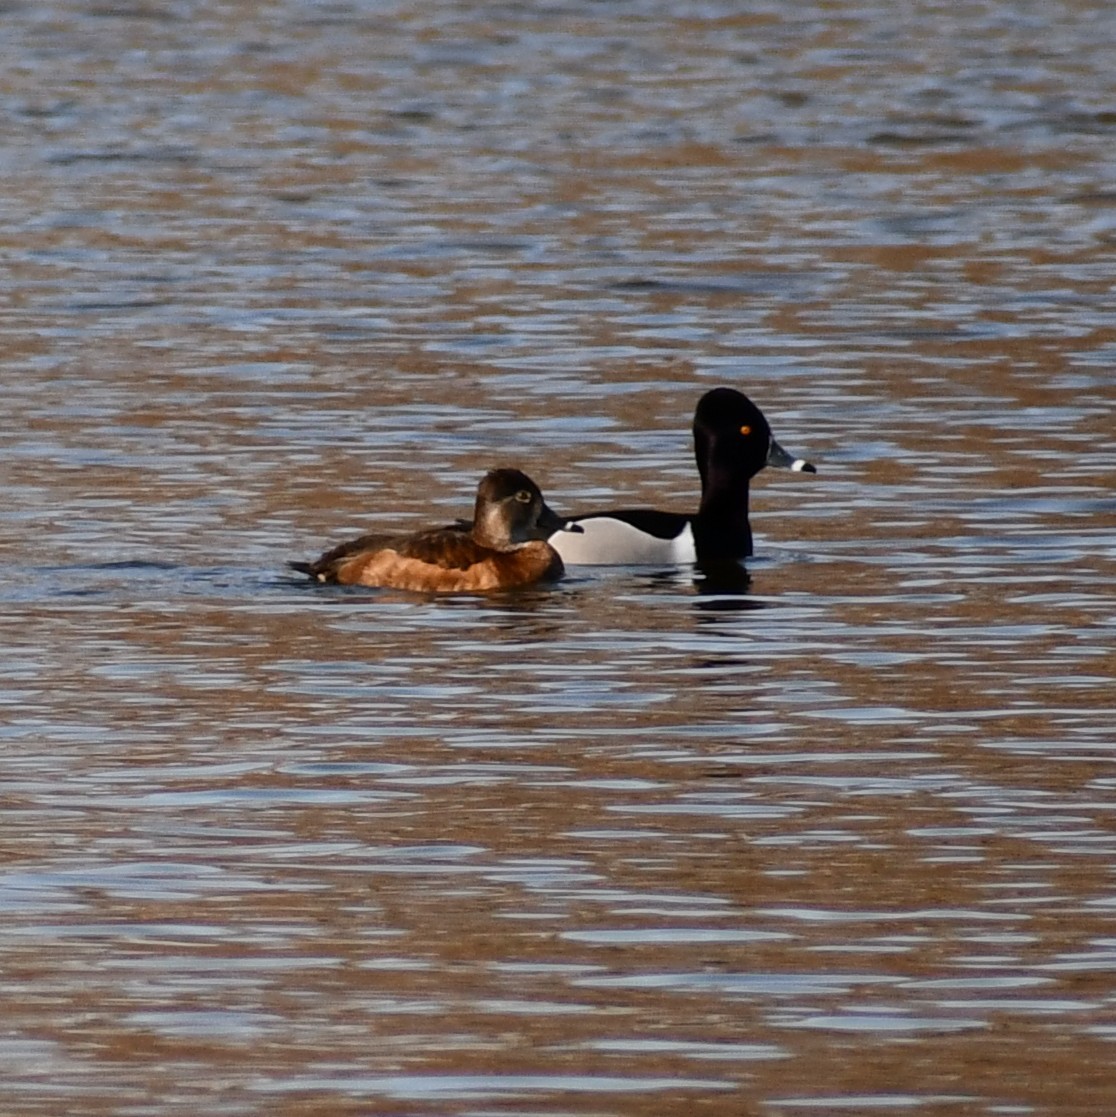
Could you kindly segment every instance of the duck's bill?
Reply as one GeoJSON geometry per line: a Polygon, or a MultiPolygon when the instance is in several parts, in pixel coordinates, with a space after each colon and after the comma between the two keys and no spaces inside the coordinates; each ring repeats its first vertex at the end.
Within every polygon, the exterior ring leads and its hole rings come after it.
{"type": "Polygon", "coordinates": [[[560,516],[548,506],[544,504],[538,523],[539,528],[547,535],[560,531],[575,533],[583,533],[584,529],[577,523],[560,516]]]}
{"type": "Polygon", "coordinates": [[[798,472],[817,473],[816,467],[811,463],[803,459],[794,457],[781,446],[773,437],[770,442],[769,451],[766,462],[767,466],[786,469],[798,472]]]}

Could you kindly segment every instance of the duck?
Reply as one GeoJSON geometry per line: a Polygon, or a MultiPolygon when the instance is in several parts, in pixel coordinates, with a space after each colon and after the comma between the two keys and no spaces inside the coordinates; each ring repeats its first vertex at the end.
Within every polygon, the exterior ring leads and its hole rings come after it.
{"type": "Polygon", "coordinates": [[[749,514],[749,483],[766,465],[806,473],[817,473],[815,465],[791,455],[776,440],[762,411],[743,393],[730,387],[718,387],[704,393],[697,403],[693,423],[694,451],[701,482],[701,498],[697,513],[691,514],[642,508],[596,511],[571,517],[572,523],[582,529],[580,533],[551,536],[550,542],[566,565],[714,565],[739,562],[754,554],[749,514]]]}
{"type": "Polygon", "coordinates": [[[536,482],[518,469],[502,468],[490,470],[479,483],[472,521],[405,534],[368,534],[331,548],[313,562],[290,562],[289,567],[319,583],[381,587],[424,593],[468,593],[509,589],[559,579],[565,571],[563,561],[548,539],[557,534],[582,530],[554,512],[546,503],[536,482]]]}

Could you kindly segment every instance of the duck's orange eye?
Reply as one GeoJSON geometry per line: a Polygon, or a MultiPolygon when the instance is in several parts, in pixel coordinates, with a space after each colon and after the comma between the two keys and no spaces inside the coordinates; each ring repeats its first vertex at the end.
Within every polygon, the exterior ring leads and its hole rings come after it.
{"type": "Polygon", "coordinates": [[[526,490],[520,490],[515,495],[516,502],[525,503],[530,503],[532,499],[532,494],[526,490]]]}
{"type": "Polygon", "coordinates": [[[752,429],[749,425],[745,425],[740,428],[740,433],[745,436],[752,434],[752,429]]]}

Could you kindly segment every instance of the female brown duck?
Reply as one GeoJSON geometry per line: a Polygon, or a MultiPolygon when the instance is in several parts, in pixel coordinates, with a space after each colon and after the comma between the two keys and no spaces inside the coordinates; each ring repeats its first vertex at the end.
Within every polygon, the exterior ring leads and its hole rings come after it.
{"type": "Polygon", "coordinates": [[[546,539],[558,530],[581,530],[553,512],[546,504],[536,483],[515,468],[491,470],[479,484],[472,523],[424,530],[409,535],[366,535],[330,549],[313,563],[293,562],[289,566],[319,582],[384,587],[420,592],[473,592],[506,589],[559,578],[564,572],[562,560],[546,539]]]}

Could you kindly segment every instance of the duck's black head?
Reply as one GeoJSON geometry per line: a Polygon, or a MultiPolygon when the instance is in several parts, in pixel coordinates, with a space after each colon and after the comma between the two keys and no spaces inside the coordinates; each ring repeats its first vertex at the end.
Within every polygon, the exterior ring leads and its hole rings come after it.
{"type": "Polygon", "coordinates": [[[718,480],[732,479],[744,485],[766,466],[816,473],[815,467],[806,461],[792,457],[774,438],[766,418],[757,406],[744,394],[732,388],[720,387],[706,392],[699,401],[695,413],[693,427],[696,459],[704,491],[717,475],[718,480]]]}

